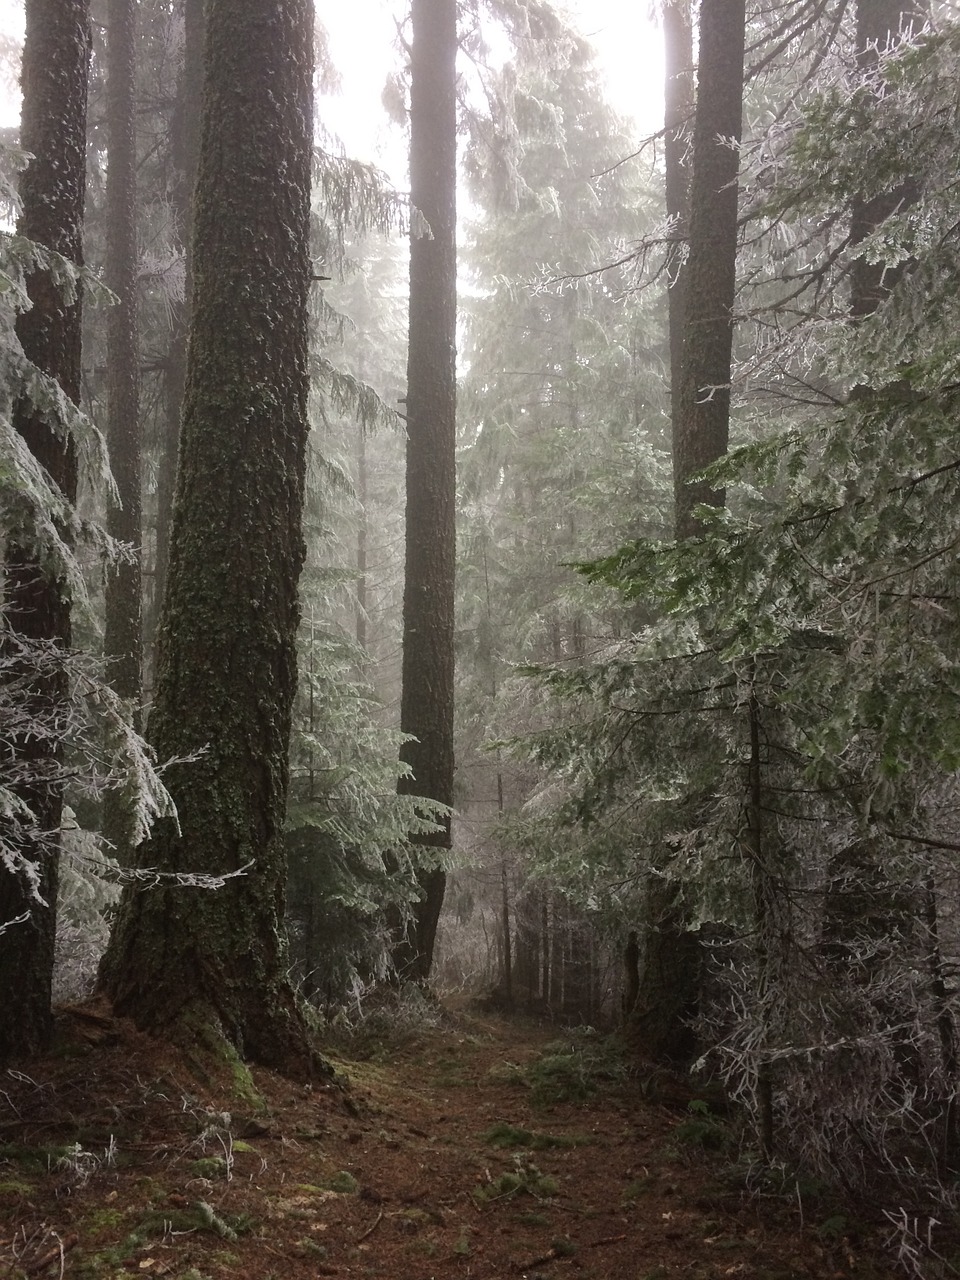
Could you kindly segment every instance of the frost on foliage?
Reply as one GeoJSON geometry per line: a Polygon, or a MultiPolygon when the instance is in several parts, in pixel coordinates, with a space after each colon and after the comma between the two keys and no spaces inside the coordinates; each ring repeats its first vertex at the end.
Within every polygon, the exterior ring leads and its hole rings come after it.
{"type": "MultiPolygon", "coordinates": [[[[154,822],[161,817],[175,818],[175,807],[161,779],[149,748],[127,723],[123,703],[105,681],[101,667],[89,656],[64,650],[52,642],[25,638],[0,614],[0,832],[0,859],[7,871],[24,879],[30,900],[44,902],[36,855],[38,848],[55,853],[61,846],[61,832],[39,829],[28,798],[34,788],[60,785],[73,800],[97,800],[106,790],[122,785],[128,796],[138,841],[145,838],[154,822]],[[32,692],[38,681],[51,682],[65,673],[69,690],[63,702],[38,701],[32,692]],[[38,762],[23,753],[19,744],[41,740],[55,744],[56,754],[38,762]]],[[[109,850],[100,847],[98,857],[110,865],[109,850]]],[[[66,840],[68,858],[76,841],[66,840]]]]}
{"type": "Polygon", "coordinates": [[[905,1190],[933,1205],[952,1193],[941,1183],[936,1147],[949,1143],[957,1087],[957,852],[960,847],[960,461],[956,425],[960,401],[957,204],[960,169],[960,28],[946,27],[880,59],[877,82],[855,91],[845,84],[809,102],[752,214],[789,249],[774,259],[780,279],[749,265],[743,313],[761,336],[738,378],[743,445],[710,470],[730,499],[697,540],[677,545],[641,539],[581,569],[597,585],[615,589],[644,624],[635,636],[578,668],[545,668],[536,673],[557,698],[555,724],[515,747],[550,773],[542,803],[521,816],[518,834],[547,869],[567,877],[582,901],[597,901],[620,929],[635,927],[649,875],[666,877],[681,895],[691,928],[710,927],[708,998],[701,1027],[708,1063],[758,1116],[771,1089],[778,1152],[894,1203],[905,1190]],[[863,241],[848,240],[850,204],[909,183],[913,194],[863,241]],[[860,259],[888,267],[890,289],[872,316],[850,318],[850,269],[860,259]]]}
{"type": "MultiPolygon", "coordinates": [[[[46,854],[54,861],[65,851],[68,870],[79,855],[77,839],[39,828],[29,797],[54,786],[73,799],[98,799],[108,789],[122,786],[127,792],[138,841],[143,839],[157,818],[176,814],[147,746],[131,728],[124,708],[94,660],[53,643],[22,637],[11,618],[0,611],[0,862],[5,872],[20,878],[28,902],[45,903],[41,871],[46,854]],[[63,679],[68,690],[62,701],[37,698],[37,685],[56,688],[63,679]],[[38,762],[24,746],[40,741],[51,745],[38,762]]],[[[25,281],[30,272],[44,271],[69,299],[82,287],[105,293],[94,277],[60,255],[18,235],[0,231],[0,538],[18,543],[52,577],[60,581],[72,603],[83,608],[92,622],[81,557],[116,558],[125,552],[99,526],[83,518],[33,456],[13,424],[17,405],[26,402],[59,437],[72,439],[83,475],[95,491],[115,498],[103,437],[91,420],[71,402],[56,382],[27,359],[16,333],[16,315],[30,307],[25,281]]],[[[23,165],[20,153],[0,144],[0,201],[17,208],[11,173],[23,165]]],[[[96,854],[101,870],[112,867],[106,849],[96,854]]],[[[17,920],[0,921],[0,933],[27,919],[25,914],[17,920]]]]}
{"type": "Polygon", "coordinates": [[[32,455],[12,423],[17,402],[27,401],[57,436],[72,438],[81,472],[95,490],[110,499],[116,499],[104,438],[93,422],[64,393],[57,382],[26,358],[15,330],[16,315],[30,307],[24,280],[30,271],[45,271],[69,298],[82,286],[106,294],[94,277],[62,256],[20,236],[0,231],[0,509],[3,534],[34,554],[38,562],[63,581],[71,599],[89,614],[87,589],[76,549],[86,547],[97,556],[115,559],[125,552],[98,524],[83,519],[32,455]]]}

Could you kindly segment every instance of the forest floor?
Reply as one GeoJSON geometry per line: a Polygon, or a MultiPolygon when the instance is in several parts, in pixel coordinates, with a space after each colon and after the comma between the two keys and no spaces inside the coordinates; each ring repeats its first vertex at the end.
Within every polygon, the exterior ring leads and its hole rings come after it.
{"type": "Polygon", "coordinates": [[[181,1056],[95,1005],[61,1013],[57,1054],[0,1075],[0,1278],[167,1277],[171,1280],[302,1280],[333,1276],[398,1280],[537,1278],[583,1280],[856,1278],[867,1280],[899,1274],[878,1233],[815,1188],[772,1186],[741,1156],[727,1123],[679,1089],[652,1090],[602,1038],[487,1013],[448,1011],[428,1025],[359,1036],[332,1058],[350,1087],[302,1087],[268,1072],[253,1072],[260,1096],[243,1109],[209,1078],[204,1086],[181,1056]]]}

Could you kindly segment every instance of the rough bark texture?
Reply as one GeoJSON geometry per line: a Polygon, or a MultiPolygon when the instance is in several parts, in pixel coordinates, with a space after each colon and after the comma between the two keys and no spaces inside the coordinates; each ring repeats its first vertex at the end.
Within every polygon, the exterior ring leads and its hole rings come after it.
{"type": "MultiPolygon", "coordinates": [[[[108,531],[132,550],[133,555],[108,569],[106,578],[104,652],[108,662],[108,676],[117,693],[127,701],[138,724],[142,694],[141,671],[142,637],[141,577],[141,437],[139,415],[138,261],[136,211],[136,150],[134,120],[135,21],[132,0],[109,0],[107,11],[107,87],[108,159],[106,189],[107,249],[103,279],[118,299],[107,315],[107,362],[108,370],[106,434],[119,501],[108,510],[108,531]]],[[[113,789],[104,798],[103,831],[125,863],[132,855],[132,815],[122,793],[113,789]]]]}
{"type": "MultiPolygon", "coordinates": [[[[17,231],[80,264],[81,259],[85,168],[85,124],[90,43],[87,0],[27,0],[23,71],[22,147],[34,156],[20,181],[22,208],[17,231]]],[[[51,1032],[50,994],[55,942],[58,863],[55,843],[35,850],[46,907],[31,905],[22,880],[0,867],[0,924],[30,909],[30,920],[0,934],[0,1059],[41,1050],[51,1032]]],[[[17,333],[26,355],[42,370],[54,377],[75,403],[80,390],[81,309],[79,297],[71,303],[44,272],[35,272],[27,282],[33,308],[18,319],[17,333]]],[[[21,546],[14,542],[7,546],[6,597],[11,625],[30,638],[70,645],[70,607],[64,584],[37,563],[37,551],[26,530],[21,546]]],[[[56,431],[24,400],[16,407],[15,424],[33,453],[70,500],[76,497],[76,457],[68,439],[56,431]]],[[[32,806],[42,832],[58,833],[63,805],[57,742],[32,738],[14,743],[14,750],[33,764],[38,782],[25,797],[32,806]]],[[[64,701],[67,692],[62,676],[36,682],[35,695],[40,705],[64,701]]]]}
{"type": "MultiPolygon", "coordinates": [[[[455,509],[456,142],[455,64],[457,44],[455,0],[412,0],[413,38],[411,59],[411,201],[424,214],[432,235],[411,237],[409,345],[407,399],[406,557],[403,614],[402,731],[418,739],[405,745],[401,756],[412,768],[412,777],[400,781],[401,790],[453,804],[454,604],[455,509]]],[[[429,974],[445,887],[445,873],[435,870],[422,875],[423,900],[417,905],[415,924],[393,957],[400,977],[423,981],[429,974]]],[[[450,824],[429,842],[440,848],[450,848],[450,824]]]]}
{"type": "Polygon", "coordinates": [[[689,483],[690,477],[726,453],[728,444],[731,364],[737,242],[737,216],[739,152],[730,142],[741,137],[745,17],[744,0],[703,0],[700,12],[700,31],[691,197],[690,239],[686,286],[689,303],[686,317],[678,420],[675,427],[674,472],[677,538],[697,535],[700,527],[692,511],[697,504],[723,506],[724,493],[705,482],[689,483]]]}
{"type": "Polygon", "coordinates": [[[221,1032],[248,1058],[300,1074],[314,1066],[300,1006],[288,980],[283,928],[285,876],[284,821],[288,774],[287,752],[296,675],[297,583],[304,555],[301,528],[306,446],[308,235],[311,154],[313,13],[309,0],[207,0],[204,98],[195,209],[194,272],[188,367],[169,573],[159,632],[157,686],[150,731],[161,759],[201,751],[199,760],[173,768],[168,781],[178,806],[182,835],[165,823],[143,849],[142,863],[169,872],[245,873],[215,892],[172,886],[126,891],[100,976],[117,1009],[150,1031],[221,1032]]]}
{"type": "Polygon", "coordinates": [[[192,233],[193,199],[199,144],[199,127],[202,99],[204,33],[203,0],[181,0],[184,28],[183,58],[171,128],[172,157],[175,179],[170,192],[170,200],[176,219],[185,260],[184,301],[173,308],[173,321],[164,373],[164,419],[157,478],[156,543],[153,589],[153,618],[159,617],[169,560],[171,522],[176,478],[181,416],[186,377],[188,312],[192,278],[192,233]]]}

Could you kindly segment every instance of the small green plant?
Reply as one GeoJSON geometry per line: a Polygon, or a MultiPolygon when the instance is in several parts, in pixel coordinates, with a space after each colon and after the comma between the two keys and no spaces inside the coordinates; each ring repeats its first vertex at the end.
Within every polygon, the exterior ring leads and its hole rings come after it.
{"type": "Polygon", "coordinates": [[[634,1202],[655,1189],[657,1184],[657,1179],[649,1174],[641,1178],[635,1179],[628,1183],[621,1194],[621,1204],[626,1205],[634,1202]]]}
{"type": "Polygon", "coordinates": [[[506,1122],[499,1122],[484,1134],[484,1141],[492,1147],[505,1149],[520,1148],[531,1150],[542,1150],[554,1148],[572,1148],[590,1141],[590,1139],[561,1135],[546,1134],[519,1128],[506,1122]]]}
{"type": "Polygon", "coordinates": [[[559,1185],[553,1177],[546,1175],[534,1164],[526,1162],[517,1154],[514,1158],[514,1168],[483,1185],[474,1193],[476,1200],[482,1204],[524,1195],[539,1199],[549,1198],[557,1193],[559,1185]]]}
{"type": "Polygon", "coordinates": [[[297,1242],[297,1248],[299,1253],[305,1256],[313,1257],[319,1260],[327,1259],[328,1253],[326,1246],[319,1244],[308,1237],[304,1237],[297,1242]]]}
{"type": "Polygon", "coordinates": [[[458,1239],[453,1247],[453,1253],[458,1256],[464,1257],[469,1255],[471,1251],[471,1246],[467,1229],[463,1228],[460,1233],[458,1239]]]}
{"type": "Polygon", "coordinates": [[[684,1145],[699,1147],[706,1150],[721,1150],[728,1145],[730,1136],[728,1130],[710,1110],[708,1104],[696,1098],[688,1104],[688,1117],[677,1125],[673,1133],[674,1140],[684,1145]]]}
{"type": "Polygon", "coordinates": [[[571,1040],[555,1042],[544,1056],[527,1068],[526,1074],[534,1105],[544,1107],[570,1102],[579,1103],[587,1101],[601,1088],[614,1086],[623,1082],[626,1077],[626,1065],[622,1054],[612,1041],[581,1035],[571,1040]]]}
{"type": "Polygon", "coordinates": [[[487,1071],[487,1078],[495,1083],[501,1084],[526,1086],[529,1082],[523,1068],[518,1064],[510,1062],[502,1062],[494,1065],[487,1071]]]}
{"type": "Polygon", "coordinates": [[[325,1189],[342,1194],[355,1194],[359,1189],[359,1183],[349,1172],[341,1170],[334,1174],[323,1184],[325,1189]]]}
{"type": "Polygon", "coordinates": [[[199,1158],[189,1165],[189,1172],[195,1176],[209,1180],[228,1177],[228,1166],[223,1157],[217,1156],[199,1158]]]}
{"type": "Polygon", "coordinates": [[[550,1224],[550,1220],[549,1216],[541,1212],[531,1211],[524,1211],[516,1215],[516,1221],[522,1225],[539,1228],[545,1227],[550,1224]]]}
{"type": "Polygon", "coordinates": [[[817,1233],[822,1239],[835,1242],[841,1239],[849,1230],[849,1220],[844,1214],[835,1214],[822,1221],[817,1228],[817,1233]]]}

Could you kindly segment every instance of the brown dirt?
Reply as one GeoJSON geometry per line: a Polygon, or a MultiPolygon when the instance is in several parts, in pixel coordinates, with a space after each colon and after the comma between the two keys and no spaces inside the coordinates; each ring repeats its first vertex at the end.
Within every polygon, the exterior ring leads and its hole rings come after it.
{"type": "Polygon", "coordinates": [[[374,1042],[334,1060],[352,1087],[307,1089],[268,1072],[253,1073],[267,1109],[243,1111],[226,1091],[200,1085],[182,1057],[94,1005],[63,1014],[58,1054],[0,1076],[0,1278],[168,1277],[172,1280],[313,1280],[321,1276],[421,1280],[505,1280],[510,1277],[640,1280],[675,1277],[757,1280],[894,1276],[892,1262],[871,1252],[868,1235],[835,1205],[774,1194],[738,1160],[712,1118],[644,1100],[638,1077],[605,1082],[587,1098],[538,1108],[530,1081],[546,1078],[536,1067],[557,1029],[486,1014],[458,1013],[393,1045],[374,1042]],[[489,1134],[497,1125],[514,1148],[493,1146],[489,1134]]]}

